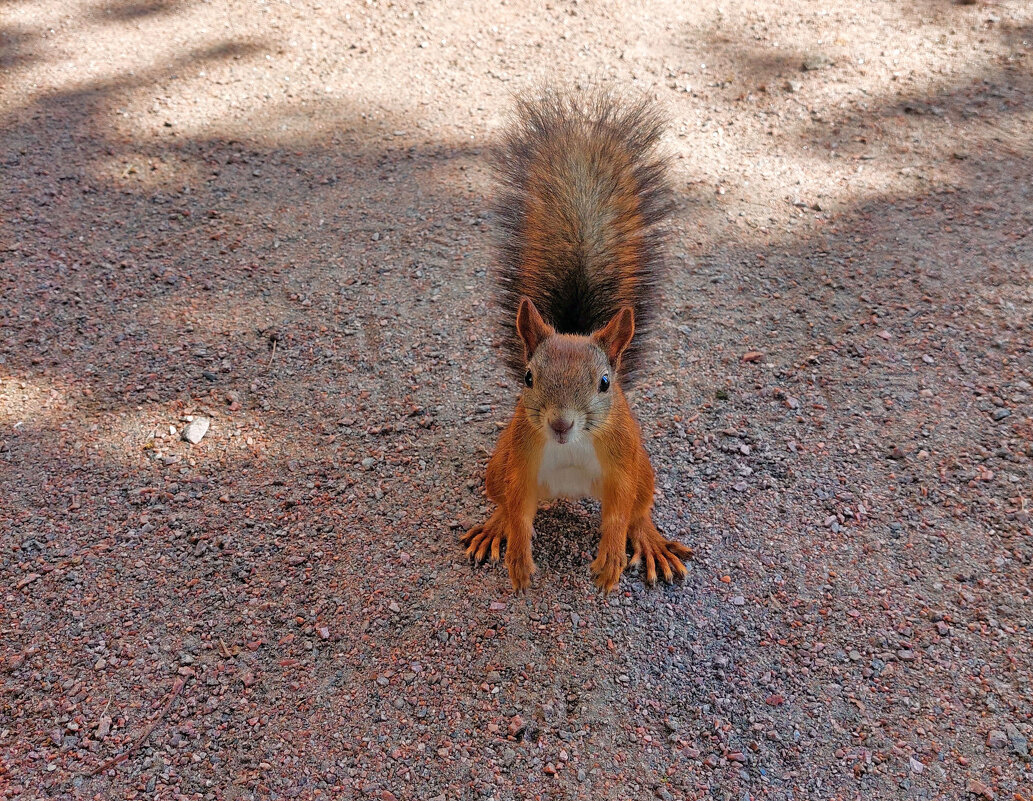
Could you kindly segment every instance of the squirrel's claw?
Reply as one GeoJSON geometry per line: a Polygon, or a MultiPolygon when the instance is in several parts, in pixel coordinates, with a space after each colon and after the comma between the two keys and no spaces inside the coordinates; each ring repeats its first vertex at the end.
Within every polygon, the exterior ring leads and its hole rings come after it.
{"type": "Polygon", "coordinates": [[[496,562],[500,559],[501,544],[505,537],[504,528],[491,518],[484,524],[475,526],[460,537],[460,541],[465,547],[465,554],[475,565],[480,564],[490,557],[492,562],[496,562]]]}
{"type": "Polygon", "coordinates": [[[507,559],[507,566],[514,591],[518,594],[527,592],[530,586],[531,575],[536,571],[536,566],[529,556],[526,560],[513,560],[507,559]]]}
{"type": "Polygon", "coordinates": [[[654,527],[653,534],[643,533],[634,538],[634,551],[630,564],[643,566],[643,581],[650,585],[655,584],[659,575],[663,576],[665,582],[670,583],[684,579],[688,572],[682,560],[690,558],[694,554],[691,548],[675,541],[665,539],[654,527]]]}
{"type": "Polygon", "coordinates": [[[625,553],[619,553],[615,551],[601,551],[589,567],[597,588],[605,595],[609,594],[617,585],[627,563],[625,553]]]}

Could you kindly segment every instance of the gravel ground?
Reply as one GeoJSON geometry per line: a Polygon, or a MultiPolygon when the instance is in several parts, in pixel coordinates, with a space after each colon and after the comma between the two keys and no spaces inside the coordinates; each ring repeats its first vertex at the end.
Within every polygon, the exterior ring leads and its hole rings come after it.
{"type": "Polygon", "coordinates": [[[1033,799],[1033,595],[1033,139],[1033,7],[1023,1],[962,5],[924,0],[653,2],[338,3],[312,0],[9,0],[0,8],[0,588],[0,794],[7,798],[372,799],[1033,799]],[[486,148],[517,91],[537,80],[629,86],[656,97],[673,119],[667,143],[679,205],[672,225],[670,275],[646,380],[633,399],[658,475],[657,524],[697,550],[684,585],[647,589],[632,571],[607,600],[594,595],[588,573],[599,513],[592,503],[560,503],[538,516],[534,591],[514,598],[503,566],[470,569],[456,537],[485,511],[483,467],[517,394],[490,339],[486,148]],[[197,445],[180,438],[201,417],[211,424],[197,445]]]}

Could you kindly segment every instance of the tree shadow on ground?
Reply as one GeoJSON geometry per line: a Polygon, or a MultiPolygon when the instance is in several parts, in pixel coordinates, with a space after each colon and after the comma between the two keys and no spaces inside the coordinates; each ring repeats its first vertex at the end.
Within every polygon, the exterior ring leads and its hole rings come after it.
{"type": "Polygon", "coordinates": [[[110,0],[97,5],[93,13],[93,17],[98,20],[108,21],[129,22],[154,17],[169,15],[182,11],[188,4],[185,0],[110,0]]]}
{"type": "MultiPolygon", "coordinates": [[[[455,398],[435,390],[412,412],[422,383],[410,371],[444,378],[459,353],[438,310],[456,304],[455,274],[482,272],[463,230],[479,224],[451,185],[474,154],[468,145],[390,143],[374,149],[362,112],[342,104],[333,111],[336,133],[323,139],[269,144],[214,135],[185,135],[170,125],[133,133],[118,120],[127,98],[148,91],[178,70],[259,57],[265,45],[228,41],[155,68],[36,98],[3,118],[4,200],[0,367],[5,375],[2,446],[4,571],[16,574],[18,621],[4,631],[4,652],[30,676],[45,665],[38,698],[17,713],[23,730],[11,758],[36,748],[55,749],[68,768],[46,778],[18,775],[14,781],[64,790],[108,786],[108,778],[87,779],[87,771],[126,743],[146,718],[132,707],[161,703],[181,651],[194,652],[202,673],[228,661],[231,679],[221,690],[205,690],[212,727],[226,714],[235,745],[181,781],[199,787],[216,764],[250,786],[258,784],[244,708],[269,709],[270,699],[299,691],[298,713],[271,721],[275,739],[318,715],[314,702],[339,704],[399,714],[372,679],[401,657],[405,638],[424,640],[463,619],[428,612],[469,608],[444,579],[458,568],[445,556],[438,581],[400,547],[425,555],[429,544],[402,538],[388,514],[426,521],[431,510],[412,506],[412,497],[383,503],[383,487],[419,467],[403,445],[425,431],[439,444],[455,398]],[[93,670],[84,704],[94,723],[102,696],[114,703],[113,739],[102,747],[90,735],[53,743],[46,732],[54,723],[46,705],[57,676],[83,676],[93,670]],[[167,434],[187,413],[206,414],[214,421],[207,439],[195,449],[167,434]],[[304,677],[313,657],[340,680],[337,691],[304,677]],[[414,318],[414,339],[392,324],[414,318]],[[292,678],[283,659],[299,666],[292,678]]],[[[187,721],[203,702],[192,686],[171,721],[187,721]]],[[[286,107],[263,122],[273,131],[298,110],[286,107]]],[[[429,661],[425,679],[440,675],[429,661]]]]}
{"type": "MultiPolygon", "coordinates": [[[[681,237],[669,291],[679,311],[660,326],[655,361],[662,380],[636,399],[663,488],[657,522],[700,552],[689,583],[673,591],[645,591],[636,580],[612,603],[593,599],[584,554],[593,551],[598,518],[582,506],[559,505],[538,517],[540,577],[533,598],[510,598],[504,568],[468,572],[455,541],[466,517],[481,516],[484,454],[510,410],[516,389],[502,383],[488,325],[483,199],[460,175],[481,165],[479,147],[456,143],[383,145],[356,102],[337,106],[338,135],[271,142],[159,129],[130,135],[116,123],[122,101],[181,65],[161,69],[42,98],[4,118],[5,209],[1,364],[14,397],[24,382],[39,398],[3,421],[4,570],[17,620],[4,631],[5,654],[32,699],[19,746],[64,761],[50,778],[16,777],[49,788],[99,791],[146,776],[136,757],[114,777],[84,779],[81,772],[121,749],[167,693],[173,671],[195,676],[168,727],[210,755],[174,776],[184,792],[200,791],[213,775],[253,788],[268,780],[276,790],[385,786],[406,776],[352,776],[331,739],[339,719],[368,719],[371,738],[402,725],[413,737],[404,746],[427,796],[450,789],[415,744],[449,723],[437,715],[460,692],[480,760],[497,758],[501,745],[485,733],[513,708],[535,708],[537,726],[581,726],[577,709],[636,709],[657,729],[673,709],[688,723],[683,738],[710,739],[713,708],[730,721],[723,754],[751,751],[772,780],[791,786],[801,752],[786,744],[814,722],[805,744],[829,766],[843,738],[828,736],[822,712],[769,703],[786,673],[806,660],[817,684],[832,670],[816,642],[888,638],[818,613],[870,603],[872,552],[888,552],[875,579],[899,590],[900,604],[930,599],[964,621],[973,616],[935,586],[974,566],[963,545],[1029,562],[1029,552],[974,524],[972,510],[1004,531],[1012,485],[969,486],[983,454],[1021,437],[1020,421],[989,429],[971,401],[1010,387],[1028,355],[1029,186],[1003,179],[1028,167],[1029,148],[992,138],[1005,115],[1028,112],[1028,87],[997,71],[954,91],[881,103],[870,116],[916,126],[971,125],[979,135],[946,179],[909,176],[906,188],[828,216],[803,236],[772,237],[726,228],[702,251],[681,237]],[[114,741],[52,739],[55,697],[95,721],[109,698],[117,710],[114,741]],[[260,763],[283,738],[310,738],[305,761],[291,777],[265,780],[260,763]],[[500,673],[500,694],[443,685],[436,665],[461,663],[478,676],[500,673]],[[744,614],[713,579],[727,570],[775,601],[744,614]],[[864,494],[867,512],[834,531],[821,521],[842,511],[844,486],[864,494]],[[186,414],[205,414],[214,421],[209,437],[194,449],[177,439],[186,414]],[[573,689],[552,667],[561,655],[597,677],[598,686],[573,689]],[[729,662],[752,664],[712,699],[701,677],[725,681],[729,662]],[[924,406],[923,389],[972,385],[924,406]],[[882,527],[900,519],[905,540],[887,546],[882,527]],[[539,713],[541,688],[559,689],[562,701],[539,713]],[[743,349],[763,342],[765,363],[741,362],[743,349]],[[613,643],[605,659],[584,643],[587,637],[613,643]],[[45,589],[58,582],[66,604],[55,610],[45,589]],[[768,640],[792,618],[794,641],[768,640]],[[936,493],[941,507],[919,509],[921,493],[936,493]],[[640,626],[624,626],[624,606],[634,606],[640,626]],[[945,108],[945,115],[908,113],[908,106],[945,108]],[[930,527],[953,531],[953,539],[924,537],[930,527]],[[1015,232],[1010,248],[998,248],[1001,229],[1015,232]],[[654,414],[656,408],[685,410],[677,420],[654,414]],[[778,736],[756,743],[759,722],[778,736]]],[[[987,642],[968,641],[970,657],[1016,685],[1020,670],[987,642]]],[[[189,57],[192,64],[262,54],[261,45],[227,44],[189,57]]],[[[896,729],[909,731],[911,708],[863,695],[896,729]]],[[[975,712],[958,709],[936,724],[976,738],[975,712]]],[[[855,122],[836,118],[831,126],[792,132],[814,146],[855,122]]],[[[675,227],[687,233],[709,214],[690,198],[675,227]]],[[[643,755],[642,778],[667,774],[667,757],[659,751],[643,755]]],[[[711,786],[711,769],[688,763],[684,787],[711,786]]],[[[865,689],[860,666],[839,660],[836,677],[865,689]]],[[[886,776],[862,773],[861,787],[894,792],[886,776]]],[[[825,788],[853,789],[856,779],[825,772],[825,788]]],[[[740,783],[734,759],[717,770],[726,787],[740,783]]],[[[849,722],[853,706],[845,697],[829,713],[849,722]]],[[[152,756],[177,750],[156,737],[152,756]]],[[[963,677],[941,678],[960,697],[963,677]]],[[[586,751],[606,755],[605,735],[586,751]]],[[[403,117],[385,128],[412,129],[403,117]]]]}
{"type": "MultiPolygon", "coordinates": [[[[732,721],[733,737],[693,747],[733,754],[757,749],[749,730],[802,742],[763,759],[766,776],[798,781],[799,755],[816,765],[834,765],[840,753],[854,768],[852,777],[821,769],[821,792],[894,793],[897,782],[875,766],[893,745],[873,718],[920,755],[929,747],[912,728],[912,716],[879,691],[894,680],[877,678],[884,662],[913,644],[934,667],[954,645],[921,622],[922,609],[937,608],[978,629],[978,613],[957,599],[957,577],[992,570],[1005,598],[1023,595],[1021,575],[1033,559],[1028,526],[1016,517],[1022,488],[1033,478],[1028,449],[1033,249],[1030,174],[1033,151],[1024,135],[1033,85],[1020,63],[1002,62],[936,92],[868,98],[865,109],[821,111],[778,135],[771,144],[845,175],[859,166],[893,176],[889,189],[842,208],[801,207],[811,224],[802,236],[737,223],[731,210],[714,240],[674,277],[687,304],[657,340],[671,343],[659,357],[671,385],[657,387],[640,406],[660,476],[675,476],[658,507],[661,524],[697,545],[700,587],[678,599],[684,624],[671,635],[662,624],[645,624],[628,649],[651,655],[648,676],[670,708],[715,711],[704,687],[721,687],[715,714],[732,721]],[[655,418],[647,410],[653,397],[660,408],[682,408],[693,425],[655,418]],[[780,706],[802,671],[810,677],[794,711],[780,706]],[[864,611],[884,591],[894,596],[885,621],[864,611]],[[834,681],[844,692],[818,709],[806,699],[823,698],[824,681],[834,681]],[[714,575],[725,575],[732,587],[711,589],[714,575]],[[788,624],[800,637],[771,637],[788,624]],[[764,352],[757,361],[742,361],[746,351],[764,352]],[[663,636],[672,650],[648,648],[663,636]],[[827,642],[839,643],[842,651],[822,653],[827,642]]],[[[964,676],[938,674],[936,688],[917,680],[924,702],[948,710],[925,731],[960,754],[981,752],[980,714],[955,704],[966,693],[964,676]]],[[[979,636],[958,647],[986,664],[1012,705],[1025,695],[1020,671],[988,641],[979,636]]],[[[908,778],[912,788],[963,788],[967,774],[948,767],[943,775],[908,778]]],[[[1019,766],[991,755],[978,770],[1001,770],[1003,791],[1021,786],[1019,766]]],[[[726,781],[735,782],[736,759],[729,759],[726,781]]],[[[691,209],[676,224],[690,231],[691,209]]]]}
{"type": "Polygon", "coordinates": [[[33,34],[26,29],[15,26],[4,26],[0,31],[0,69],[6,71],[27,65],[37,60],[37,56],[32,52],[31,44],[35,38],[33,34]]]}

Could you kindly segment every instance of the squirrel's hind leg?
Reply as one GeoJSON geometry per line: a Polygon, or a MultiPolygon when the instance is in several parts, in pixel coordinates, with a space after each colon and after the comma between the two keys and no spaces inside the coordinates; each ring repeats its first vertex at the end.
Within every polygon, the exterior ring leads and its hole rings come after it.
{"type": "Polygon", "coordinates": [[[647,514],[633,521],[628,530],[634,554],[629,564],[638,565],[644,562],[644,577],[647,584],[654,584],[658,576],[658,569],[666,582],[671,583],[676,579],[683,579],[688,572],[682,560],[690,558],[693,553],[692,549],[678,542],[666,539],[656,528],[647,514]]]}

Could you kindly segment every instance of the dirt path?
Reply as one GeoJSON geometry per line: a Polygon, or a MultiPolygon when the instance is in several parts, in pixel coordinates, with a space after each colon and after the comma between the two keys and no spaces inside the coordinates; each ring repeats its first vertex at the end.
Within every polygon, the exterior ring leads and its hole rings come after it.
{"type": "Polygon", "coordinates": [[[714,799],[1032,799],[1033,530],[1033,7],[1023,2],[712,2],[394,3],[8,0],[0,11],[0,796],[24,798],[714,799]],[[514,599],[502,567],[470,570],[455,540],[462,526],[484,515],[483,465],[516,396],[490,340],[486,148],[516,91],[537,80],[627,85],[657,97],[673,118],[668,142],[678,200],[665,305],[647,379],[634,401],[658,475],[657,523],[698,550],[685,586],[649,590],[631,573],[608,601],[594,596],[588,574],[598,513],[590,504],[561,504],[539,516],[535,592],[514,599]],[[179,440],[189,415],[212,420],[198,446],[179,440]],[[129,750],[128,759],[94,777],[95,768],[129,750]]]}

